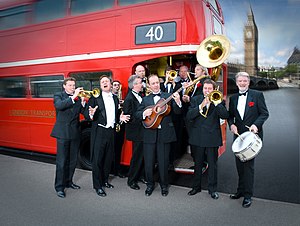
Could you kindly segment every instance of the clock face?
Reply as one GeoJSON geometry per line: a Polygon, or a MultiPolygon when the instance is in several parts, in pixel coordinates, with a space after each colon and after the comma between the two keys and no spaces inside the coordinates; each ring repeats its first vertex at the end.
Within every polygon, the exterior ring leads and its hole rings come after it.
{"type": "Polygon", "coordinates": [[[247,31],[246,35],[248,39],[249,38],[252,38],[252,32],[251,31],[247,31]]]}

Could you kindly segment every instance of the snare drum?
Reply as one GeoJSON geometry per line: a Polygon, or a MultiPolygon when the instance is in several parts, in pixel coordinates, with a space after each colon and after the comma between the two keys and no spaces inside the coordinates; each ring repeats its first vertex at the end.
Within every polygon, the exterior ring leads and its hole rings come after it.
{"type": "Polygon", "coordinates": [[[242,134],[238,137],[236,138],[232,145],[232,150],[237,157],[243,162],[245,162],[252,159],[257,156],[260,151],[262,147],[262,141],[260,137],[256,134],[252,132],[248,131],[242,134]]]}

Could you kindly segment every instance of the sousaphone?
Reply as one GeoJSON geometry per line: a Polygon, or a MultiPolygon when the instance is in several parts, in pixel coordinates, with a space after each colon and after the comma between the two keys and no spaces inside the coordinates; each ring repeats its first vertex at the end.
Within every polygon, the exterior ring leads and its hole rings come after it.
{"type": "Polygon", "coordinates": [[[217,81],[222,67],[222,63],[228,58],[230,51],[230,46],[231,48],[230,41],[223,35],[211,35],[204,40],[202,41],[197,50],[196,55],[197,60],[199,64],[207,68],[213,68],[212,72],[211,77],[212,80],[217,81]]]}

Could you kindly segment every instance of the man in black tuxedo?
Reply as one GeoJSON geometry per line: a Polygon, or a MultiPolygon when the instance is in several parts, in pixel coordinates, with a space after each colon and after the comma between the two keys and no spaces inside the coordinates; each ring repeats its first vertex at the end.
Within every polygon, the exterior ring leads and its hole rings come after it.
{"type": "Polygon", "coordinates": [[[216,85],[214,81],[206,79],[203,84],[203,95],[199,95],[192,98],[190,106],[186,116],[190,126],[189,143],[193,146],[193,150],[195,165],[193,188],[188,193],[189,196],[194,195],[201,191],[201,185],[202,169],[204,161],[204,157],[207,156],[208,166],[208,191],[213,199],[218,199],[219,196],[217,192],[217,168],[218,150],[219,146],[222,146],[222,136],[220,123],[220,119],[228,119],[229,114],[225,106],[225,102],[221,100],[213,102],[209,99],[209,94],[216,89],[216,85]]]}
{"type": "Polygon", "coordinates": [[[198,95],[202,95],[203,93],[203,85],[204,81],[208,78],[210,78],[207,68],[204,67],[199,64],[196,64],[195,69],[195,73],[194,80],[196,80],[198,78],[202,77],[202,79],[194,84],[194,86],[191,93],[190,94],[191,97],[198,95]]]}
{"type": "MultiPolygon", "coordinates": [[[[269,115],[267,107],[265,101],[263,93],[261,92],[249,89],[250,80],[250,76],[245,72],[240,72],[236,74],[236,84],[238,87],[240,93],[235,94],[230,97],[229,110],[229,117],[228,122],[231,131],[234,135],[234,139],[236,139],[238,134],[241,134],[249,130],[255,133],[258,133],[259,138],[263,139],[263,130],[262,126],[267,119],[269,115]]],[[[235,159],[239,178],[237,192],[229,197],[232,199],[239,199],[240,197],[244,197],[242,207],[250,207],[252,200],[253,193],[254,175],[254,158],[250,160],[245,162],[241,162],[237,156],[235,159]]]]}
{"type": "Polygon", "coordinates": [[[141,93],[142,93],[142,96],[145,96],[146,94],[147,89],[147,85],[148,81],[147,83],[146,71],[145,67],[142,65],[137,65],[135,70],[135,74],[139,76],[142,80],[142,85],[143,85],[141,93]]]}
{"type": "Polygon", "coordinates": [[[181,113],[181,104],[180,97],[178,93],[171,94],[162,92],[160,90],[160,82],[158,76],[153,74],[149,76],[148,80],[149,82],[149,86],[152,92],[151,94],[143,98],[142,102],[138,109],[136,113],[136,117],[141,120],[144,120],[154,114],[153,109],[149,106],[153,106],[162,98],[166,99],[169,98],[171,103],[171,114],[163,117],[160,123],[156,129],[150,128],[144,129],[143,137],[144,145],[145,175],[146,173],[147,188],[145,192],[145,196],[150,196],[154,189],[155,184],[153,175],[154,173],[155,156],[157,156],[158,165],[160,180],[161,192],[162,196],[167,196],[169,192],[168,187],[168,177],[169,155],[171,143],[176,140],[176,136],[173,122],[171,116],[172,113],[181,113]]]}
{"type": "Polygon", "coordinates": [[[56,172],[55,183],[55,188],[58,197],[65,198],[65,188],[80,189],[80,186],[76,185],[72,181],[76,166],[77,160],[77,155],[79,150],[80,142],[80,124],[79,115],[84,112],[84,108],[85,104],[84,98],[78,98],[78,94],[83,91],[82,87],[75,89],[76,78],[69,77],[64,80],[63,85],[64,91],[54,94],[54,104],[56,111],[56,122],[50,136],[57,138],[56,172]]]}
{"type": "MultiPolygon", "coordinates": [[[[117,97],[111,93],[112,82],[111,78],[107,75],[102,75],[100,78],[100,84],[101,94],[97,97],[91,97],[88,103],[88,107],[85,112],[85,117],[92,120],[91,143],[91,153],[92,169],[93,187],[98,195],[103,197],[106,196],[106,192],[104,191],[103,187],[109,188],[113,188],[114,186],[108,182],[109,175],[110,171],[115,147],[115,138],[116,134],[115,125],[119,121],[118,108],[119,102],[117,97]]],[[[122,114],[120,116],[120,120],[127,122],[130,117],[122,114]]]]}
{"type": "MultiPolygon", "coordinates": [[[[179,158],[184,154],[187,152],[188,140],[188,133],[186,121],[186,114],[188,110],[188,108],[190,104],[190,98],[189,96],[184,94],[185,90],[185,88],[180,92],[179,92],[181,99],[182,105],[182,109],[181,114],[179,114],[173,115],[173,120],[175,127],[176,134],[177,138],[176,147],[171,156],[172,161],[174,161],[179,158]]],[[[181,88],[182,86],[185,87],[191,82],[189,77],[188,74],[188,67],[184,65],[180,67],[179,72],[179,76],[175,79],[175,83],[174,92],[181,88]]]]}
{"type": "Polygon", "coordinates": [[[143,127],[140,120],[139,120],[134,116],[139,106],[142,101],[141,93],[143,85],[142,84],[142,78],[137,75],[131,75],[128,80],[128,86],[130,91],[128,93],[125,99],[123,106],[123,111],[125,115],[130,115],[130,119],[128,123],[126,123],[125,128],[126,139],[132,142],[132,156],[129,170],[128,175],[128,179],[127,183],[129,187],[135,190],[139,190],[140,188],[138,184],[138,180],[142,177],[144,177],[143,156],[143,127]]]}
{"type": "MultiPolygon", "coordinates": [[[[124,140],[125,134],[125,124],[117,122],[118,124],[118,130],[116,129],[115,149],[112,167],[112,173],[116,176],[120,176],[118,177],[123,178],[127,177],[122,173],[122,167],[120,161],[121,161],[121,157],[124,140]]],[[[122,86],[120,82],[121,81],[115,80],[112,83],[112,94],[118,97],[119,102],[118,113],[119,114],[121,113],[123,106],[124,99],[122,97],[122,86]]]]}

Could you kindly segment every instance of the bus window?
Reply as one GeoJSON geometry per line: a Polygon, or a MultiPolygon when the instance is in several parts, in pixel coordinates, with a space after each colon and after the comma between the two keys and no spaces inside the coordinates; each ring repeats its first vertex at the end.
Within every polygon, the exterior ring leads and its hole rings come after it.
{"type": "Polygon", "coordinates": [[[61,18],[65,16],[67,7],[67,1],[63,0],[39,0],[41,1],[36,1],[33,6],[34,6],[34,11],[33,20],[35,23],[48,21],[51,20],[61,18]]]}
{"type": "Polygon", "coordinates": [[[110,71],[103,71],[99,72],[84,72],[70,73],[70,76],[75,78],[76,80],[76,86],[79,87],[83,87],[83,89],[89,91],[95,88],[100,88],[99,79],[102,75],[107,75],[111,77],[112,77],[112,72],[110,71]]]}
{"type": "Polygon", "coordinates": [[[22,26],[27,24],[27,20],[29,13],[29,6],[27,5],[22,5],[24,6],[20,6],[7,9],[3,10],[0,11],[0,30],[1,30],[18,27],[22,26]]]}
{"type": "Polygon", "coordinates": [[[11,98],[25,98],[26,96],[26,81],[25,77],[8,77],[6,78],[1,78],[0,81],[0,97],[11,98]]]}
{"type": "Polygon", "coordinates": [[[149,2],[151,0],[119,0],[118,2],[120,3],[117,3],[121,6],[125,6],[133,4],[145,2],[149,2]]]}
{"type": "Polygon", "coordinates": [[[94,12],[100,10],[111,8],[114,6],[114,1],[110,0],[100,0],[102,1],[96,0],[71,0],[71,14],[74,15],[82,14],[90,12],[94,12]]]}
{"type": "Polygon", "coordinates": [[[30,80],[30,86],[31,94],[33,98],[52,98],[54,94],[54,93],[62,91],[63,77],[63,75],[54,75],[56,76],[51,75],[51,76],[31,77],[30,80]]]}

